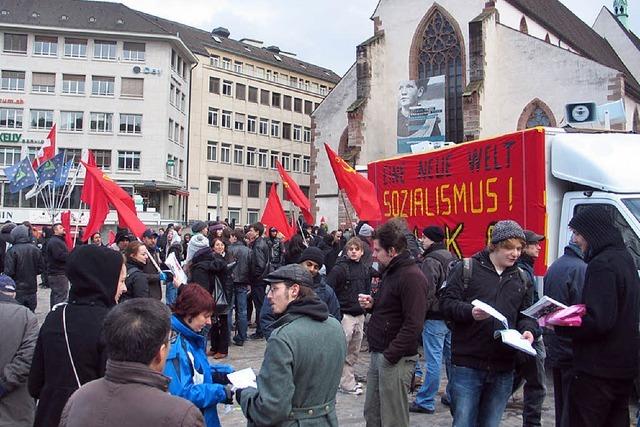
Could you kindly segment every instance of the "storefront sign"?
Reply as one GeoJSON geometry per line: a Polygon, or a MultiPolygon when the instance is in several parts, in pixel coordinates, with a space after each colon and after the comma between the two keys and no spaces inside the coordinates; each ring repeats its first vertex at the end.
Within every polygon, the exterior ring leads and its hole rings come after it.
{"type": "Polygon", "coordinates": [[[23,105],[25,100],[21,99],[1,98],[0,98],[0,104],[6,104],[23,105]]]}
{"type": "Polygon", "coordinates": [[[20,142],[22,134],[18,133],[10,133],[6,132],[4,133],[0,133],[0,142],[5,143],[9,142],[12,143],[16,143],[20,142]]]}

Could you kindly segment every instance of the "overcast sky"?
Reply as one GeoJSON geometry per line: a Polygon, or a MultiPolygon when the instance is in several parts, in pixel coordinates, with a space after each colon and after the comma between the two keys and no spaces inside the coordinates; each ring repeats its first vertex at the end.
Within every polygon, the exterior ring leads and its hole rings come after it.
{"type": "MultiPolygon", "coordinates": [[[[320,1],[300,0],[190,0],[177,7],[175,0],[117,0],[131,8],[207,30],[220,26],[228,28],[233,39],[251,38],[263,41],[267,45],[277,45],[284,51],[296,53],[301,60],[329,68],[342,76],[355,60],[355,46],[372,35],[373,25],[370,18],[379,0],[324,0],[320,1]]],[[[603,4],[612,9],[613,1],[583,0],[560,0],[588,24],[592,25],[603,4]]],[[[629,1],[631,29],[640,35],[640,1],[629,1]]],[[[394,0],[400,3],[404,0],[394,0]]]]}

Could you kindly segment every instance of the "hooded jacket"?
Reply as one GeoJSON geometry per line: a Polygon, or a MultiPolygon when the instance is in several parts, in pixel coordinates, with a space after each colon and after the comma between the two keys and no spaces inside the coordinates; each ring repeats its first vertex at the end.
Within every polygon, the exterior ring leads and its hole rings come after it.
{"type": "Polygon", "coordinates": [[[62,275],[65,271],[66,260],[69,252],[63,236],[54,235],[48,242],[46,248],[46,267],[48,275],[62,275]]]}
{"type": "Polygon", "coordinates": [[[72,367],[67,353],[62,316],[66,306],[66,324],[70,348],[80,383],[83,384],[103,376],[107,357],[102,336],[102,325],[108,310],[116,304],[115,296],[122,265],[122,255],[110,249],[93,245],[82,245],[73,250],[68,256],[65,272],[71,283],[67,305],[58,305],[47,316],[39,332],[28,382],[29,392],[33,398],[40,399],[36,413],[35,426],[58,425],[62,410],[71,394],[78,388],[72,367]]]}
{"type": "Polygon", "coordinates": [[[585,260],[588,264],[586,271],[581,303],[586,305],[587,312],[583,318],[581,327],[556,327],[555,330],[558,335],[572,338],[573,364],[575,370],[597,377],[609,379],[632,379],[638,375],[638,331],[640,300],[640,281],[634,261],[626,247],[621,234],[602,207],[586,208],[571,220],[569,225],[584,237],[588,245],[585,260]]]}
{"type": "Polygon", "coordinates": [[[395,364],[403,357],[416,355],[419,339],[423,328],[428,302],[428,283],[416,262],[409,252],[405,250],[393,258],[383,271],[379,290],[374,298],[372,313],[368,326],[367,336],[370,352],[381,352],[389,363],[395,364]]]}
{"type": "MultiPolygon", "coordinates": [[[[211,248],[206,248],[197,252],[192,259],[192,265],[190,270],[192,282],[199,284],[203,287],[217,299],[215,295],[215,279],[219,280],[223,287],[226,299],[229,303],[232,301],[234,288],[233,285],[233,280],[231,276],[231,269],[227,267],[229,262],[220,255],[215,253],[211,248]]],[[[214,313],[217,315],[223,313],[214,313]]]]}
{"type": "Polygon", "coordinates": [[[334,290],[339,302],[341,313],[353,316],[363,315],[365,312],[360,306],[358,300],[358,294],[369,294],[371,286],[371,273],[369,268],[361,262],[353,261],[343,256],[338,259],[334,267],[327,277],[327,284],[334,290]]]}
{"type": "Polygon", "coordinates": [[[127,275],[126,280],[127,292],[122,295],[122,301],[134,298],[146,298],[150,297],[149,280],[148,276],[144,271],[145,264],[139,262],[130,258],[126,262],[127,275]]]}
{"type": "Polygon", "coordinates": [[[201,233],[195,233],[191,238],[188,244],[187,248],[187,252],[185,260],[186,262],[190,262],[193,257],[195,253],[204,248],[209,248],[210,244],[209,239],[201,233]]]}
{"type": "MultiPolygon", "coordinates": [[[[544,294],[568,306],[580,303],[584,284],[584,279],[587,266],[582,257],[582,251],[573,243],[564,248],[564,254],[549,267],[544,277],[544,294]]],[[[547,353],[546,361],[554,368],[564,368],[571,367],[573,360],[571,338],[559,336],[553,331],[545,328],[544,337],[547,353]]]]}
{"type": "Polygon", "coordinates": [[[486,303],[493,307],[507,318],[509,328],[516,329],[521,332],[531,331],[537,339],[538,333],[538,326],[536,321],[520,313],[530,306],[532,287],[523,282],[520,272],[515,264],[498,274],[489,256],[489,251],[486,249],[472,256],[472,274],[467,288],[465,291],[463,275],[464,263],[458,263],[453,269],[440,301],[440,307],[446,319],[453,321],[451,343],[452,361],[455,365],[481,370],[493,370],[499,372],[505,372],[515,369],[515,350],[493,337],[496,331],[504,328],[500,322],[492,317],[481,321],[475,321],[472,316],[472,301],[477,299],[486,303]]]}
{"type": "Polygon", "coordinates": [[[17,225],[13,223],[5,223],[0,229],[0,272],[4,272],[5,256],[8,249],[7,246],[12,243],[11,236],[10,238],[10,233],[17,225]]]}
{"type": "Polygon", "coordinates": [[[262,365],[257,378],[257,388],[247,388],[242,390],[239,401],[249,427],[266,425],[279,427],[290,426],[337,426],[338,422],[335,410],[335,400],[346,352],[346,343],[343,330],[339,321],[329,315],[326,305],[315,296],[291,302],[286,311],[276,322],[276,327],[267,343],[262,365]]]}
{"type": "Polygon", "coordinates": [[[35,294],[37,291],[37,275],[44,273],[44,262],[40,251],[31,241],[28,228],[23,225],[19,225],[12,230],[10,234],[13,245],[8,251],[5,256],[5,264],[4,266],[5,274],[13,278],[16,283],[16,295],[24,295],[35,294]]]}
{"type": "Polygon", "coordinates": [[[213,373],[219,372],[224,374],[234,372],[229,366],[220,364],[210,365],[206,355],[206,337],[195,332],[174,314],[171,318],[171,324],[176,336],[172,341],[170,351],[165,364],[164,374],[170,378],[169,387],[169,393],[183,398],[191,402],[203,412],[207,427],[219,427],[220,423],[217,414],[216,405],[226,400],[225,387],[221,384],[215,383],[213,373]],[[194,371],[202,376],[202,383],[194,384],[194,371]]]}

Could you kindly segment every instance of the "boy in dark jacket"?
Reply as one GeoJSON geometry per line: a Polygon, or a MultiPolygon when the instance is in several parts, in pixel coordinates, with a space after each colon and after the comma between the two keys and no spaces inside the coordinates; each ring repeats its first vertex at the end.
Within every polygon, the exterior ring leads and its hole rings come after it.
{"type": "Polygon", "coordinates": [[[248,293],[250,289],[253,258],[252,250],[246,246],[244,242],[245,234],[241,229],[235,229],[230,236],[230,243],[228,251],[236,263],[233,274],[235,311],[237,318],[237,333],[232,339],[233,343],[239,346],[243,346],[247,338],[248,318],[247,306],[248,300],[248,293]]]}
{"type": "Polygon", "coordinates": [[[67,301],[69,287],[69,283],[65,273],[66,258],[69,252],[64,239],[66,231],[61,223],[53,224],[53,237],[49,240],[46,250],[46,265],[48,280],[48,284],[51,290],[50,299],[50,307],[53,308],[56,304],[67,301]]]}
{"type": "Polygon", "coordinates": [[[465,262],[458,263],[452,272],[439,303],[445,317],[453,322],[452,335],[452,360],[450,384],[451,404],[454,425],[477,425],[481,421],[484,427],[498,427],[512,389],[515,360],[515,350],[495,338],[495,332],[504,328],[500,322],[481,309],[473,306],[471,302],[477,299],[492,306],[506,317],[509,327],[521,331],[523,339],[533,342],[537,324],[534,320],[523,315],[521,311],[527,309],[531,302],[531,287],[524,281],[516,263],[524,246],[525,238],[523,230],[514,220],[498,221],[494,226],[489,247],[471,258],[470,272],[465,272],[465,262]],[[471,275],[465,280],[465,274],[471,275]]]}
{"type": "Polygon", "coordinates": [[[10,234],[13,245],[6,254],[4,268],[5,274],[13,278],[16,284],[16,301],[35,312],[37,304],[37,276],[44,272],[44,264],[40,250],[32,243],[28,228],[23,225],[18,225],[12,230],[10,234]]]}
{"type": "Polygon", "coordinates": [[[587,310],[580,327],[555,327],[557,335],[572,338],[574,372],[569,391],[569,426],[604,426],[613,427],[629,425],[628,404],[633,385],[633,379],[638,375],[638,330],[640,299],[640,284],[635,264],[612,217],[605,207],[596,205],[586,208],[573,217],[568,226],[573,230],[573,240],[583,251],[587,265],[581,303],[585,304],[587,310]]]}

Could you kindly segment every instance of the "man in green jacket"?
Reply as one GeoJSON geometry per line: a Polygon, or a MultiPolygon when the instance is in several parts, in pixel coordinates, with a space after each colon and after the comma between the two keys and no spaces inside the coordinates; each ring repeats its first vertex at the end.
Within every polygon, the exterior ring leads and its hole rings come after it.
{"type": "Polygon", "coordinates": [[[270,273],[264,280],[270,284],[267,299],[278,319],[275,323],[275,328],[268,340],[263,363],[257,378],[257,387],[236,390],[236,397],[248,422],[248,426],[260,425],[279,426],[337,426],[338,422],[335,410],[335,399],[340,380],[343,362],[346,355],[346,343],[340,322],[329,315],[327,307],[317,296],[313,290],[313,278],[306,269],[297,264],[290,264],[270,273]]]}

